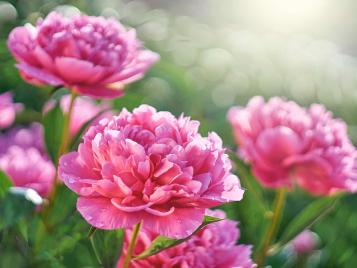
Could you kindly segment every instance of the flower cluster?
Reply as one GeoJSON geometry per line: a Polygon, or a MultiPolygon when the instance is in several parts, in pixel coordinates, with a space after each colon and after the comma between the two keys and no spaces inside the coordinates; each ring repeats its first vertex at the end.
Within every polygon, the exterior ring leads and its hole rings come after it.
{"type": "Polygon", "coordinates": [[[82,15],[67,19],[58,13],[52,12],[44,20],[39,20],[36,26],[28,24],[24,26],[15,28],[10,34],[8,41],[8,47],[18,62],[17,66],[23,78],[31,84],[40,85],[65,86],[81,94],[95,97],[112,98],[122,95],[124,86],[142,77],[145,72],[152,64],[158,60],[158,55],[148,50],[141,49],[141,44],[136,38],[135,30],[126,30],[117,20],[82,15]]]}
{"type": "Polygon", "coordinates": [[[145,228],[155,233],[176,238],[186,237],[194,231],[202,222],[206,208],[213,207],[232,200],[241,200],[243,193],[238,178],[230,173],[231,164],[222,147],[222,141],[215,133],[211,133],[206,137],[202,137],[198,132],[199,123],[182,116],[178,119],[168,112],[158,112],[150,106],[142,105],[131,113],[124,109],[119,115],[109,119],[104,119],[97,125],[90,128],[84,136],[83,141],[79,146],[78,151],[61,156],[59,170],[60,176],[67,186],[79,195],[77,206],[78,210],[89,223],[95,227],[104,229],[129,228],[143,220],[145,228]]]}
{"type": "Polygon", "coordinates": [[[43,197],[47,195],[51,190],[56,171],[54,166],[45,152],[43,142],[42,126],[34,122],[29,128],[15,128],[0,136],[0,170],[3,170],[13,182],[14,185],[22,187],[31,188],[37,191],[43,197]]]}
{"type": "MultiPolygon", "coordinates": [[[[159,268],[180,267],[192,267],[203,268],[207,267],[224,268],[231,268],[235,267],[246,268],[251,268],[256,267],[251,258],[251,245],[235,245],[241,235],[237,226],[237,222],[230,220],[223,220],[209,225],[197,233],[189,240],[174,247],[142,260],[132,261],[130,265],[131,268],[146,268],[155,267],[159,268]]],[[[134,253],[136,255],[148,248],[157,235],[157,234],[144,230],[140,233],[134,253]]],[[[123,258],[126,254],[132,231],[128,229],[126,232],[122,257],[118,260],[117,268],[122,267],[123,258]]],[[[225,218],[225,213],[220,210],[211,211],[207,209],[207,214],[219,218],[225,218]]]]}
{"type": "Polygon", "coordinates": [[[283,187],[291,187],[294,183],[316,195],[324,195],[333,193],[337,191],[354,191],[357,175],[354,169],[356,157],[356,151],[348,137],[346,124],[341,120],[332,118],[332,113],[327,111],[322,105],[314,104],[308,109],[303,108],[291,101],[286,101],[277,97],[270,99],[266,104],[262,97],[254,97],[249,103],[246,108],[232,107],[228,114],[228,118],[233,128],[236,140],[239,145],[239,154],[252,164],[253,171],[263,185],[274,188],[283,187]]]}

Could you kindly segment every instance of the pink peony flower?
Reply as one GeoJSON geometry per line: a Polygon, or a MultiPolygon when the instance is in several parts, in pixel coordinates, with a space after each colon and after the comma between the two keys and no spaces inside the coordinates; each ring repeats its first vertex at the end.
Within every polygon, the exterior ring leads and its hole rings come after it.
{"type": "Polygon", "coordinates": [[[18,129],[12,130],[7,133],[0,136],[0,143],[1,147],[0,154],[0,170],[2,170],[6,173],[16,186],[31,188],[35,190],[43,197],[47,195],[50,192],[52,184],[56,174],[54,166],[46,154],[42,151],[43,147],[39,143],[38,137],[39,131],[39,125],[35,124],[28,129],[18,129]],[[31,137],[31,132],[32,134],[32,140],[31,137]]]}
{"type": "Polygon", "coordinates": [[[9,92],[5,92],[7,93],[0,94],[0,129],[9,127],[14,121],[16,116],[16,112],[20,111],[21,110],[23,106],[20,104],[14,104],[12,100],[12,94],[9,92]]]}
{"type": "Polygon", "coordinates": [[[286,101],[277,97],[270,99],[266,104],[262,97],[254,97],[246,108],[236,107],[231,108],[228,114],[228,118],[233,128],[236,140],[239,145],[239,155],[252,164],[253,172],[264,186],[273,188],[284,187],[290,187],[296,183],[306,190],[316,195],[326,195],[340,190],[353,191],[353,186],[357,181],[356,171],[352,170],[356,159],[356,150],[348,138],[346,125],[341,119],[333,119],[331,112],[326,111],[322,105],[313,104],[309,109],[302,108],[292,101],[286,101]]]}
{"type": "Polygon", "coordinates": [[[103,98],[114,98],[123,94],[124,85],[140,79],[151,65],[158,60],[159,56],[153,52],[141,49],[141,43],[137,40],[135,30],[126,30],[117,20],[81,15],[70,19],[52,11],[45,19],[39,21],[35,27],[29,24],[14,29],[10,34],[8,41],[8,47],[18,62],[17,66],[23,78],[31,84],[40,85],[65,86],[81,94],[103,98]]]}
{"type": "MultiPolygon", "coordinates": [[[[163,251],[157,254],[141,260],[131,262],[130,268],[149,268],[153,267],[162,268],[171,268],[169,267],[186,268],[192,267],[199,268],[206,268],[210,267],[219,268],[250,268],[257,267],[251,259],[252,247],[249,245],[235,245],[240,236],[239,230],[237,227],[237,222],[228,219],[216,223],[210,224],[187,241],[176,246],[163,251]]],[[[151,245],[152,240],[154,240],[158,235],[146,230],[142,230],[139,234],[138,240],[134,251],[134,255],[138,255],[151,245]]],[[[124,259],[131,236],[132,230],[126,230],[123,252],[118,262],[117,267],[122,267],[122,263],[124,259]]],[[[220,210],[210,211],[208,209],[206,214],[221,218],[225,218],[225,213],[220,210]]]]}
{"type": "Polygon", "coordinates": [[[316,249],[318,242],[319,244],[319,239],[317,235],[313,232],[309,230],[304,230],[304,231],[295,237],[291,242],[292,249],[297,253],[300,254],[304,254],[309,253],[314,250],[316,249]]]}
{"type": "MultiPolygon", "coordinates": [[[[86,97],[77,97],[75,100],[69,129],[71,137],[75,136],[76,134],[87,121],[90,120],[99,114],[100,112],[103,112],[93,123],[94,124],[98,123],[103,118],[112,116],[114,114],[111,112],[104,112],[102,111],[109,109],[111,105],[104,103],[105,104],[96,105],[90,98],[86,97]]],[[[66,95],[61,98],[60,103],[62,111],[68,112],[69,107],[71,98],[70,95],[66,95]]],[[[45,106],[45,112],[52,108],[55,102],[51,101],[48,101],[45,106]]]]}
{"type": "Polygon", "coordinates": [[[222,147],[222,141],[215,133],[211,133],[206,137],[202,137],[198,132],[199,123],[182,116],[178,120],[170,112],[158,112],[150,106],[142,105],[131,113],[124,109],[119,115],[109,119],[104,119],[97,125],[90,128],[84,136],[83,141],[79,146],[78,151],[67,154],[61,157],[59,167],[59,175],[67,186],[79,195],[77,208],[84,218],[93,226],[104,229],[129,228],[142,220],[145,228],[153,232],[170,237],[181,238],[190,235],[202,222],[206,208],[212,207],[233,200],[241,200],[243,193],[238,178],[230,173],[231,164],[222,147]]]}

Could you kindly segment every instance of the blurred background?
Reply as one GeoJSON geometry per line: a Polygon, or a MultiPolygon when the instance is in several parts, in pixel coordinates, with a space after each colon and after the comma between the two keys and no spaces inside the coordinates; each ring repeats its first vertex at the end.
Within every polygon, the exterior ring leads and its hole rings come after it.
{"type": "MultiPolygon", "coordinates": [[[[169,110],[177,115],[183,112],[202,123],[201,131],[205,134],[209,131],[217,131],[228,147],[234,148],[231,132],[225,117],[229,107],[233,105],[245,105],[253,95],[262,95],[266,98],[277,95],[292,99],[305,106],[315,102],[322,103],[348,123],[352,140],[357,144],[357,15],[357,1],[353,0],[177,0],[140,0],[130,1],[110,0],[76,1],[14,0],[0,2],[0,92],[10,90],[15,91],[15,100],[26,104],[29,116],[20,119],[20,123],[39,118],[38,114],[48,97],[48,92],[32,87],[21,80],[6,46],[6,38],[11,28],[28,22],[32,23],[52,10],[56,10],[70,16],[79,12],[116,18],[126,25],[136,28],[139,36],[149,48],[161,54],[161,60],[144,79],[128,87],[125,97],[114,101],[114,108],[119,109],[125,106],[130,109],[141,103],[148,103],[160,109],[169,110]]],[[[309,263],[310,267],[357,267],[357,212],[357,197],[350,196],[324,221],[313,228],[321,238],[320,249],[314,259],[309,263]]],[[[249,210],[249,197],[245,202],[226,207],[230,217],[238,219],[242,230],[242,242],[253,243],[260,239],[257,219],[246,215],[245,210],[249,210]]],[[[300,211],[312,198],[303,193],[296,193],[288,202],[286,221],[295,215],[289,211],[300,211]]],[[[278,259],[271,259],[272,267],[282,267],[278,259]]]]}

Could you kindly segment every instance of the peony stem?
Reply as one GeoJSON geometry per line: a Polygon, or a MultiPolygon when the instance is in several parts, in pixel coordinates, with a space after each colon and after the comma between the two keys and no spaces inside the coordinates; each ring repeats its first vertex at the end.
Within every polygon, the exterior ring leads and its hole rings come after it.
{"type": "Polygon", "coordinates": [[[94,252],[95,254],[95,256],[99,264],[102,265],[102,262],[96,246],[94,241],[93,238],[92,234],[89,238],[94,252]]]}
{"type": "MultiPolygon", "coordinates": [[[[77,95],[74,91],[71,91],[71,98],[69,107],[68,112],[64,113],[64,122],[63,126],[61,142],[57,158],[57,161],[59,161],[60,156],[65,153],[68,149],[69,140],[70,136],[69,133],[69,129],[71,118],[73,112],[74,102],[77,95]]],[[[48,221],[48,216],[53,204],[52,204],[57,192],[57,187],[58,175],[56,175],[54,180],[53,183],[52,191],[50,193],[48,197],[48,204],[46,208],[45,208],[43,212],[44,218],[44,223],[48,231],[50,228],[47,221],[48,221]]],[[[57,163],[57,170],[58,168],[58,164],[60,163],[57,163]]]]}
{"type": "Polygon", "coordinates": [[[250,181],[250,172],[245,165],[242,164],[241,160],[237,157],[236,153],[231,150],[229,150],[230,152],[230,156],[234,159],[234,163],[237,165],[237,172],[239,176],[239,177],[242,181],[243,185],[247,188],[247,192],[251,193],[253,198],[254,198],[257,203],[266,214],[271,209],[268,209],[265,202],[259,192],[256,191],[254,186],[250,181]]]}
{"type": "Polygon", "coordinates": [[[124,260],[123,268],[128,268],[130,263],[132,259],[132,257],[135,247],[137,241],[138,235],[140,231],[142,223],[142,221],[139,222],[139,223],[135,225],[132,235],[130,243],[128,249],[127,253],[124,260]]]}
{"type": "Polygon", "coordinates": [[[59,151],[57,160],[58,159],[59,159],[61,155],[65,153],[66,152],[68,148],[67,148],[69,143],[70,135],[69,129],[71,118],[73,111],[75,99],[77,95],[74,91],[71,91],[71,96],[70,103],[68,111],[64,115],[64,121],[62,133],[62,137],[59,151]]]}
{"type": "Polygon", "coordinates": [[[285,203],[287,193],[286,189],[282,188],[277,191],[276,196],[274,202],[273,212],[273,216],[264,236],[264,239],[261,247],[261,251],[258,253],[257,260],[257,264],[259,268],[264,267],[265,259],[267,255],[269,248],[271,245],[276,235],[281,219],[283,212],[283,210],[285,203]]]}
{"type": "MultiPolygon", "coordinates": [[[[74,91],[71,91],[71,96],[70,103],[68,111],[64,114],[64,120],[62,132],[62,136],[60,145],[57,158],[57,168],[58,170],[59,160],[60,156],[65,153],[68,149],[67,147],[68,147],[70,137],[69,132],[71,117],[73,112],[74,102],[77,95],[74,91]]],[[[55,178],[52,192],[49,197],[49,202],[52,203],[56,194],[58,177],[56,176],[55,178]]]]}

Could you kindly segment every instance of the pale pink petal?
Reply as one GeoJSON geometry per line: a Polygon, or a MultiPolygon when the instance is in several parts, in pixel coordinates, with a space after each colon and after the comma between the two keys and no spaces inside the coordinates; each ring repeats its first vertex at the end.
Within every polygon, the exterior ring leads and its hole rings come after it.
{"type": "Polygon", "coordinates": [[[114,229],[125,228],[129,228],[133,226],[141,220],[140,215],[134,215],[128,214],[114,207],[108,198],[96,197],[91,198],[83,197],[79,197],[77,203],[77,208],[78,210],[88,223],[97,228],[109,230],[114,229]]]}

